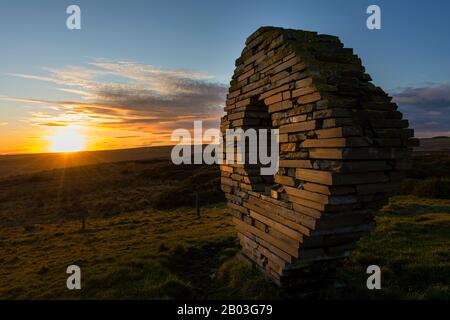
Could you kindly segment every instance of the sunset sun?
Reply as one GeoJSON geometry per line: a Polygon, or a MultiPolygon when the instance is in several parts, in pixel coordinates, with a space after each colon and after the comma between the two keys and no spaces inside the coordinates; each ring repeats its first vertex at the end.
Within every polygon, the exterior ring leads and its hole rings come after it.
{"type": "Polygon", "coordinates": [[[86,146],[86,141],[84,136],[75,128],[69,126],[67,127],[62,127],[57,130],[53,136],[49,137],[49,139],[51,142],[50,146],[49,151],[54,152],[74,152],[81,151],[85,150],[86,146]]]}

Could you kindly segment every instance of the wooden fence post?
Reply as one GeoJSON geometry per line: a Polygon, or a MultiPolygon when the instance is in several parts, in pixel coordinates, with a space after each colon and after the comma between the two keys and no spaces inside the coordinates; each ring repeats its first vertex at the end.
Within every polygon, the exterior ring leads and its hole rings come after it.
{"type": "Polygon", "coordinates": [[[200,218],[200,207],[199,198],[199,194],[200,193],[196,192],[195,197],[195,203],[196,207],[197,217],[200,218]]]}
{"type": "Polygon", "coordinates": [[[84,234],[86,225],[86,220],[88,216],[88,210],[86,209],[82,209],[81,212],[81,232],[83,232],[84,234]]]}

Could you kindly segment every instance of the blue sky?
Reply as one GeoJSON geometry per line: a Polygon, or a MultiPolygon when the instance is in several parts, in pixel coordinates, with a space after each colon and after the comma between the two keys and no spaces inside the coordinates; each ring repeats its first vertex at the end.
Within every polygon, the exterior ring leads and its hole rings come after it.
{"type": "MultiPolygon", "coordinates": [[[[9,97],[39,100],[39,103],[14,99],[0,99],[0,134],[11,135],[25,129],[31,113],[50,108],[43,101],[72,101],[80,98],[80,92],[66,89],[80,88],[79,81],[63,90],[64,84],[60,81],[45,81],[43,77],[65,79],[72,69],[83,79],[83,71],[101,68],[103,72],[94,75],[107,82],[113,78],[116,83],[127,82],[131,77],[118,77],[117,62],[127,62],[127,70],[151,66],[165,70],[183,70],[220,94],[216,84],[226,85],[233,71],[234,61],[240,54],[246,37],[262,25],[270,25],[315,31],[339,36],[345,45],[354,49],[377,85],[398,96],[401,109],[422,136],[450,134],[449,108],[450,54],[450,20],[447,16],[450,9],[450,1],[363,1],[359,0],[327,1],[253,1],[248,0],[232,1],[172,1],[111,1],[96,0],[84,1],[25,1],[0,1],[0,97],[9,97]],[[382,30],[369,31],[366,27],[366,7],[371,4],[380,5],[382,12],[382,30]],[[71,31],[66,28],[66,7],[71,4],[80,5],[82,13],[82,30],[71,31]],[[42,77],[34,80],[31,76],[42,77]]],[[[9,146],[0,145],[0,152],[17,151],[9,146]]],[[[210,103],[218,103],[218,98],[211,98],[210,103]]],[[[93,74],[84,75],[92,80],[93,74]]],[[[142,144],[149,140],[143,137],[142,144]]]]}

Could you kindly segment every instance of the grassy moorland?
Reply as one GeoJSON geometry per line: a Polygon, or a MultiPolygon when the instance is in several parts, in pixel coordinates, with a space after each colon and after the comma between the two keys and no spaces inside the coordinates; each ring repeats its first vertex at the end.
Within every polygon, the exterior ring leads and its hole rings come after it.
{"type": "MultiPolygon", "coordinates": [[[[219,188],[219,174],[216,167],[196,166],[174,166],[164,159],[152,159],[99,164],[0,178],[0,299],[167,299],[188,298],[201,299],[230,298],[253,299],[282,297],[277,289],[259,274],[234,258],[238,250],[238,243],[219,188]],[[66,267],[73,263],[82,268],[82,290],[70,291],[66,289],[66,267]],[[80,232],[80,212],[83,208],[89,211],[86,232],[80,232]],[[200,218],[193,206],[197,191],[202,205],[200,218]]],[[[437,157],[423,155],[415,160],[415,169],[403,186],[403,194],[393,198],[381,211],[377,218],[377,229],[359,242],[357,248],[338,271],[339,281],[346,284],[345,288],[337,290],[332,288],[319,294],[317,298],[330,299],[362,298],[367,299],[391,298],[396,299],[450,299],[450,193],[445,188],[450,166],[450,156],[441,155],[437,157]],[[382,269],[382,290],[370,291],[366,289],[366,266],[377,263],[382,269]]]]}
{"type": "Polygon", "coordinates": [[[55,169],[84,166],[102,163],[107,163],[137,160],[144,160],[170,156],[171,147],[167,146],[159,147],[145,147],[129,149],[91,151],[71,153],[54,153],[34,154],[0,155],[0,177],[12,176],[20,174],[26,174],[55,169]]]}
{"type": "MultiPolygon", "coordinates": [[[[77,298],[104,298],[157,299],[226,297],[229,293],[213,281],[221,278],[220,265],[237,253],[238,246],[230,218],[226,211],[223,194],[220,190],[218,167],[200,166],[175,166],[166,159],[149,159],[60,169],[0,179],[0,298],[18,299],[77,298]],[[82,272],[83,290],[74,292],[66,289],[66,267],[72,264],[80,265],[82,272]],[[80,212],[85,209],[89,212],[85,232],[81,232],[80,212]],[[200,218],[193,206],[197,192],[202,208],[200,218]]],[[[247,270],[256,280],[273,289],[273,287],[253,271],[247,270]]]]}

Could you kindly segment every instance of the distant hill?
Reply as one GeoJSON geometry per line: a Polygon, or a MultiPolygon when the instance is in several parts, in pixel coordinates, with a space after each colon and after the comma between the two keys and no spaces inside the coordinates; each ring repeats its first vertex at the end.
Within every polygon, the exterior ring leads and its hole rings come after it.
{"type": "MultiPolygon", "coordinates": [[[[140,160],[160,158],[169,158],[171,152],[172,146],[161,146],[159,147],[151,147],[115,150],[91,151],[72,153],[51,153],[35,154],[13,155],[6,155],[0,156],[0,177],[25,174],[42,171],[103,163],[110,163],[134,160],[140,160]]],[[[413,149],[418,154],[439,152],[450,153],[450,137],[442,136],[437,137],[420,139],[420,146],[413,149]]]]}
{"type": "Polygon", "coordinates": [[[36,154],[14,155],[8,155],[0,156],[0,177],[23,174],[56,169],[82,166],[103,163],[108,163],[135,160],[141,160],[159,158],[169,158],[172,146],[162,146],[160,147],[153,147],[113,150],[91,151],[72,153],[52,153],[36,154]]]}
{"type": "Polygon", "coordinates": [[[442,136],[438,136],[440,137],[426,138],[420,139],[420,146],[415,148],[414,147],[414,151],[419,153],[436,152],[450,152],[450,137],[442,136]]]}

